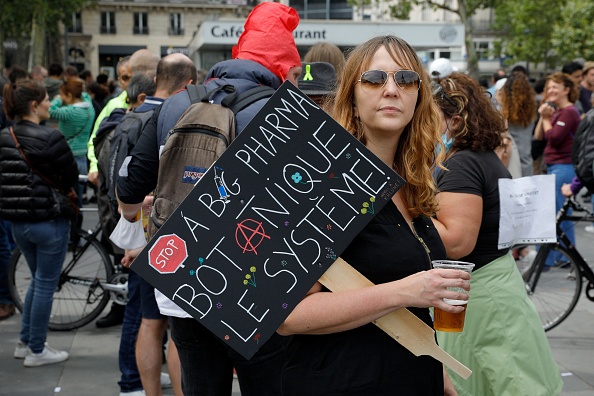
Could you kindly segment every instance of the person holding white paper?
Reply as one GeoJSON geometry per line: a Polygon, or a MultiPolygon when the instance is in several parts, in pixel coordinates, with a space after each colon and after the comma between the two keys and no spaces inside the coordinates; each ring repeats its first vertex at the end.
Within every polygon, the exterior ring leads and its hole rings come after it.
{"type": "Polygon", "coordinates": [[[452,381],[460,395],[498,396],[503,395],[558,395],[563,385],[538,315],[524,288],[524,282],[508,249],[498,250],[500,207],[499,179],[508,179],[512,176],[493,150],[501,146],[505,123],[478,83],[470,77],[460,73],[453,73],[449,77],[436,80],[433,86],[434,99],[438,106],[442,117],[442,132],[451,143],[444,163],[445,169],[439,169],[436,173],[438,210],[434,223],[445,245],[448,258],[474,263],[471,281],[471,288],[463,332],[457,333],[438,332],[438,341],[444,350],[473,370],[473,374],[465,381],[452,375],[452,381]]]}
{"type": "Polygon", "coordinates": [[[436,159],[435,145],[438,140],[439,119],[428,84],[429,78],[413,48],[403,40],[394,36],[380,36],[372,39],[353,50],[349,55],[335,99],[333,113],[334,118],[377,156],[403,177],[407,182],[351,243],[340,256],[376,285],[365,288],[333,293],[317,282],[277,331],[283,335],[294,335],[287,348],[287,360],[282,373],[283,395],[452,395],[457,394],[441,363],[430,356],[415,356],[371,322],[400,308],[407,308],[429,326],[433,325],[428,307],[437,306],[448,312],[462,312],[464,307],[446,304],[443,298],[468,300],[467,294],[450,291],[446,287],[461,287],[468,291],[469,274],[459,270],[431,269],[431,259],[445,259],[444,247],[430,218],[436,210],[435,191],[431,170],[436,159]]]}

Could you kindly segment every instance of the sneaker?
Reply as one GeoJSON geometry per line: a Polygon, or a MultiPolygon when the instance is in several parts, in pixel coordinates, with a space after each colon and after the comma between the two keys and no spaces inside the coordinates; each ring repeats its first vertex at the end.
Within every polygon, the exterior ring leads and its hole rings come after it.
{"type": "Polygon", "coordinates": [[[124,392],[120,392],[119,396],[144,396],[145,394],[144,390],[136,390],[138,391],[124,392]]]}
{"type": "Polygon", "coordinates": [[[63,362],[69,358],[68,352],[56,350],[52,348],[47,343],[41,353],[35,353],[31,352],[25,357],[24,366],[27,367],[36,367],[51,364],[63,362]]]}
{"type": "Polygon", "coordinates": [[[29,352],[29,349],[27,345],[19,341],[15,348],[14,355],[13,353],[14,358],[19,359],[25,359],[29,352]]]}
{"type": "Polygon", "coordinates": [[[160,376],[161,388],[164,389],[172,388],[172,383],[170,377],[171,376],[167,373],[161,372],[160,376]]]}
{"type": "Polygon", "coordinates": [[[584,230],[589,233],[594,233],[594,225],[587,225],[589,226],[585,226],[584,230]]]}
{"type": "Polygon", "coordinates": [[[121,325],[123,322],[125,307],[126,306],[122,305],[113,302],[109,313],[103,317],[97,320],[95,324],[97,328],[105,328],[114,326],[121,325]]]}

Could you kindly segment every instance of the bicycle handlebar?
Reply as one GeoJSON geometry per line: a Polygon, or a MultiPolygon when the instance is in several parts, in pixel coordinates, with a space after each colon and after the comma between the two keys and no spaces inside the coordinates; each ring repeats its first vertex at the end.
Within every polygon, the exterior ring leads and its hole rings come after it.
{"type": "Polygon", "coordinates": [[[565,220],[578,221],[583,221],[594,222],[594,214],[591,210],[584,206],[575,199],[575,195],[570,197],[567,197],[562,207],[559,211],[557,215],[557,222],[565,220]],[[585,215],[578,216],[574,216],[567,214],[568,210],[570,208],[576,211],[581,212],[585,212],[585,215]]]}

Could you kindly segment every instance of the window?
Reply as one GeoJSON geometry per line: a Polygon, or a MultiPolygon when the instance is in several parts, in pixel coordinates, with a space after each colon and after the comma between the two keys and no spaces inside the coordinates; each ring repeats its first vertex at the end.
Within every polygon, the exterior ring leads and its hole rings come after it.
{"type": "Polygon", "coordinates": [[[479,60],[489,60],[489,43],[488,41],[484,41],[476,42],[475,40],[474,44],[476,53],[479,60]]]}
{"type": "Polygon", "coordinates": [[[180,13],[171,13],[170,16],[170,20],[169,35],[184,35],[184,31],[182,21],[182,14],[180,13]]]}
{"type": "Polygon", "coordinates": [[[133,34],[138,34],[147,35],[149,34],[148,21],[148,13],[144,12],[137,12],[139,13],[134,13],[134,23],[133,34]]]}
{"type": "Polygon", "coordinates": [[[103,34],[116,34],[115,17],[115,12],[101,12],[101,18],[100,33],[103,34]]]}
{"type": "MultiPolygon", "coordinates": [[[[301,19],[345,19],[350,20],[353,16],[353,7],[346,1],[342,0],[338,1],[324,0],[290,0],[289,5],[297,10],[301,19]]],[[[365,10],[363,10],[362,15],[366,14],[365,10]]]]}
{"type": "Polygon", "coordinates": [[[68,27],[68,32],[71,33],[82,33],[82,21],[81,14],[82,13],[78,12],[76,13],[72,13],[71,16],[71,25],[72,26],[68,27]]]}

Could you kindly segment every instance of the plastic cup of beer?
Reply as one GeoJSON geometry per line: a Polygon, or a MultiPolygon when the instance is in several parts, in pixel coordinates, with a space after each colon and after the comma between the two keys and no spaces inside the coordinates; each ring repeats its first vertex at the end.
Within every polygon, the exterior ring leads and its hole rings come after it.
{"type": "MultiPolygon", "coordinates": [[[[434,329],[445,332],[463,332],[466,310],[466,309],[459,313],[452,313],[446,312],[434,306],[434,329]]],[[[460,261],[446,260],[434,260],[432,263],[434,268],[462,270],[470,274],[475,264],[460,261]]],[[[444,299],[443,301],[451,305],[466,305],[468,301],[461,300],[444,299]]],[[[447,289],[467,294],[469,293],[461,288],[452,287],[447,289]]]]}

